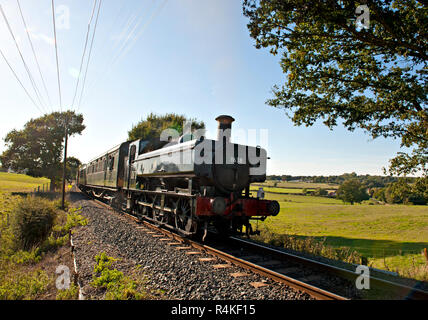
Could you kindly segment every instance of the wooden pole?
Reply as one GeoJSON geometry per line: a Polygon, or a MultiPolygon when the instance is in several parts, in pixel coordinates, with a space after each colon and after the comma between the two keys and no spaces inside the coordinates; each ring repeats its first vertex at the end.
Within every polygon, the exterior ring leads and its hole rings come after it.
{"type": "Polygon", "coordinates": [[[62,191],[62,198],[61,207],[64,211],[65,207],[65,189],[66,171],[67,154],[68,138],[68,120],[66,120],[65,125],[65,141],[64,154],[63,171],[63,175],[62,180],[63,178],[62,191]]]}
{"type": "Polygon", "coordinates": [[[425,255],[427,266],[428,264],[428,255],[427,248],[424,248],[424,257],[425,255]]]}

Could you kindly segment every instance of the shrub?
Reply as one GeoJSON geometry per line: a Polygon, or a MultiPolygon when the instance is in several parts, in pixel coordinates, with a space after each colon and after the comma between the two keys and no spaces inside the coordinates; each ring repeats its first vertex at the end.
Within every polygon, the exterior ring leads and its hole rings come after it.
{"type": "Polygon", "coordinates": [[[49,235],[53,227],[56,215],[56,210],[52,203],[47,200],[36,198],[27,197],[18,201],[12,213],[11,220],[11,228],[17,248],[27,250],[42,243],[49,235]]]}
{"type": "Polygon", "coordinates": [[[300,237],[293,235],[281,234],[277,234],[268,229],[267,227],[263,226],[260,231],[261,233],[253,239],[259,241],[272,245],[285,248],[298,252],[302,252],[316,256],[320,256],[335,260],[351,263],[359,264],[361,263],[362,255],[348,247],[336,248],[325,244],[326,239],[319,241],[312,237],[300,237]]]}
{"type": "Polygon", "coordinates": [[[344,202],[348,202],[352,204],[353,205],[356,201],[356,203],[360,203],[364,200],[368,200],[369,199],[369,195],[367,194],[366,189],[361,183],[361,182],[356,179],[351,179],[347,180],[338,188],[337,193],[337,198],[342,200],[344,202]]]}
{"type": "Polygon", "coordinates": [[[90,283],[97,288],[102,288],[106,290],[106,294],[105,298],[108,300],[138,300],[146,298],[146,294],[140,290],[142,283],[133,280],[129,277],[124,276],[124,274],[116,269],[112,266],[116,259],[107,256],[104,251],[102,252],[95,257],[97,263],[94,268],[93,281],[90,283]]]}
{"type": "Polygon", "coordinates": [[[41,270],[37,270],[30,274],[26,273],[20,273],[16,274],[12,273],[4,278],[0,284],[0,300],[11,300],[34,299],[45,292],[48,288],[50,281],[48,276],[45,272],[41,270]]]}
{"type": "Polygon", "coordinates": [[[69,289],[59,291],[56,296],[56,300],[77,300],[79,297],[79,287],[77,286],[73,283],[71,283],[69,289]]]}
{"type": "Polygon", "coordinates": [[[316,188],[315,192],[314,190],[314,195],[317,196],[326,196],[328,195],[328,191],[326,189],[320,188],[316,188]]]}

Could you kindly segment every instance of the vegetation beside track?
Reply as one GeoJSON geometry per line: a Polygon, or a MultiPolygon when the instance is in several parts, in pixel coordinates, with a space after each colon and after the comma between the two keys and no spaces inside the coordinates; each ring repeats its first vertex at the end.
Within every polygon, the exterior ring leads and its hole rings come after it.
{"type": "Polygon", "coordinates": [[[377,268],[396,272],[403,276],[428,281],[428,271],[427,262],[421,250],[428,247],[428,206],[398,205],[372,205],[368,203],[348,205],[337,199],[321,197],[267,193],[265,198],[280,201],[281,211],[277,217],[269,217],[265,222],[253,223],[254,228],[258,227],[261,231],[259,239],[265,242],[276,243],[287,248],[299,248],[303,251],[349,262],[357,262],[361,256],[367,258],[369,265],[377,268]]]}
{"type": "MultiPolygon", "coordinates": [[[[55,283],[58,276],[55,271],[59,265],[65,265],[69,267],[71,273],[73,269],[73,263],[70,252],[69,241],[69,232],[74,226],[83,225],[87,222],[79,213],[79,209],[69,208],[64,211],[59,209],[59,201],[46,199],[39,197],[14,196],[10,192],[29,192],[39,185],[47,183],[48,179],[37,179],[23,175],[0,173],[0,299],[16,300],[21,299],[76,299],[76,287],[71,283],[70,290],[57,290],[55,283]]],[[[52,194],[48,194],[51,199],[52,194]]]]}

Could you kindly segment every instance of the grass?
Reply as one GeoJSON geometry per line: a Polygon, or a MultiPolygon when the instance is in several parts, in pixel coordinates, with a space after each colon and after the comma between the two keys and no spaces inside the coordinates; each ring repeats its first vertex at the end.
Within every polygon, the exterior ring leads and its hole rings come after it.
{"type": "MultiPolygon", "coordinates": [[[[346,205],[339,200],[321,197],[290,195],[282,195],[270,193],[266,193],[266,198],[279,201],[281,210],[278,216],[269,218],[259,225],[273,233],[279,235],[283,234],[294,235],[301,239],[310,237],[317,241],[324,241],[324,244],[338,249],[348,247],[368,258],[369,264],[377,268],[395,271],[405,274],[424,267],[426,262],[421,252],[423,248],[428,247],[428,206],[386,205],[370,205],[366,204],[346,205]]],[[[428,281],[428,270],[424,275],[428,281]]]]}
{"type": "MultiPolygon", "coordinates": [[[[7,299],[55,299],[57,294],[60,299],[74,297],[76,291],[74,287],[66,292],[61,292],[56,289],[55,282],[57,275],[55,271],[57,266],[61,264],[67,265],[72,269],[73,263],[69,253],[68,241],[69,231],[75,226],[87,223],[75,208],[66,212],[58,210],[52,232],[44,242],[25,251],[19,248],[11,228],[11,223],[18,203],[22,201],[22,197],[10,194],[14,192],[28,192],[40,185],[48,183],[49,179],[41,178],[35,178],[23,175],[0,172],[0,300],[7,299]]],[[[54,206],[58,208],[58,203],[54,201],[48,201],[54,206]]],[[[38,197],[33,200],[37,201],[38,197]]]]}
{"type": "Polygon", "coordinates": [[[114,268],[113,264],[119,259],[107,256],[104,251],[95,256],[96,264],[93,273],[93,278],[91,285],[96,288],[101,289],[105,291],[105,300],[141,300],[149,298],[149,296],[145,290],[145,281],[126,276],[120,271],[114,268]]]}
{"type": "Polygon", "coordinates": [[[50,183],[50,180],[46,178],[36,178],[21,174],[10,173],[0,172],[0,192],[29,192],[40,186],[42,188],[43,185],[50,183]]]}

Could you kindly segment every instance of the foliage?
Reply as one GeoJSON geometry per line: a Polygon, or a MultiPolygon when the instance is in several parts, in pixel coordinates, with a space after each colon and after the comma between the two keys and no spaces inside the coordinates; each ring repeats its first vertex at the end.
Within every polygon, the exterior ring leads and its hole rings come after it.
{"type": "Polygon", "coordinates": [[[407,179],[403,178],[394,183],[392,183],[386,187],[384,192],[386,201],[392,204],[398,204],[402,203],[406,204],[411,203],[417,205],[425,205],[428,201],[428,189],[427,183],[428,177],[424,177],[418,179],[413,185],[409,185],[407,179]]]}
{"type": "Polygon", "coordinates": [[[320,188],[316,188],[314,192],[314,196],[324,196],[328,195],[328,191],[326,189],[320,188]]]}
{"type": "Polygon", "coordinates": [[[383,136],[401,140],[401,146],[413,149],[411,154],[401,153],[390,162],[389,173],[400,175],[421,171],[427,175],[428,146],[427,75],[427,47],[426,28],[428,17],[424,2],[407,0],[371,1],[367,4],[370,14],[370,21],[368,30],[357,24],[356,8],[363,3],[356,1],[315,1],[310,3],[298,0],[244,0],[243,11],[249,19],[248,28],[257,48],[269,48],[272,54],[282,54],[281,69],[287,75],[285,85],[273,87],[274,98],[267,100],[268,105],[283,109],[296,125],[312,126],[319,118],[331,129],[340,122],[350,131],[361,128],[375,138],[383,136]]]}
{"type": "Polygon", "coordinates": [[[56,210],[52,204],[52,203],[46,200],[37,198],[28,197],[18,201],[11,215],[11,228],[14,235],[15,241],[17,248],[28,250],[35,246],[40,245],[49,235],[53,227],[56,214],[56,210]]]}
{"type": "MultiPolygon", "coordinates": [[[[389,176],[374,176],[366,174],[367,175],[358,175],[354,172],[350,173],[345,173],[341,175],[321,176],[301,176],[281,175],[283,176],[275,175],[267,176],[267,180],[277,180],[288,181],[292,184],[292,181],[302,181],[301,183],[331,184],[341,184],[345,181],[354,178],[359,180],[363,184],[369,188],[373,188],[384,187],[389,183],[397,181],[398,179],[397,177],[389,176]]],[[[411,179],[416,181],[416,178],[411,179]]],[[[326,188],[326,186],[323,187],[326,188]]]]}
{"type": "Polygon", "coordinates": [[[0,300],[31,300],[36,298],[42,293],[46,291],[50,281],[48,276],[43,270],[38,270],[28,274],[21,272],[17,273],[13,272],[9,275],[4,276],[0,285],[0,300]]]}
{"type": "MultiPolygon", "coordinates": [[[[70,111],[60,113],[56,112],[28,121],[22,130],[13,130],[8,133],[4,140],[7,148],[0,157],[1,164],[16,171],[26,171],[28,175],[35,177],[48,177],[51,181],[51,188],[53,189],[55,185],[61,178],[61,166],[64,136],[65,132],[64,125],[65,121],[69,123],[68,132],[70,136],[81,133],[86,128],[83,124],[83,116],[70,111]]],[[[72,160],[69,165],[74,165],[72,160]]]]}
{"type": "Polygon", "coordinates": [[[347,248],[334,248],[325,244],[325,237],[321,242],[312,237],[301,237],[293,235],[281,234],[277,234],[268,229],[267,227],[263,226],[260,235],[256,236],[254,239],[262,242],[292,250],[298,252],[304,252],[316,256],[320,256],[335,260],[351,263],[360,264],[362,256],[354,250],[347,248]]]}
{"type": "MultiPolygon", "coordinates": [[[[150,113],[145,120],[141,120],[138,124],[134,125],[128,133],[128,140],[132,141],[140,139],[146,140],[149,142],[145,148],[145,152],[161,148],[169,141],[160,141],[161,134],[164,130],[171,129],[175,130],[175,134],[183,134],[183,124],[187,121],[191,123],[191,130],[205,129],[205,124],[202,122],[198,122],[194,119],[188,119],[183,115],[171,113],[163,115],[157,115],[153,113],[150,113]]],[[[169,131],[168,135],[172,137],[172,139],[176,139],[179,137],[174,135],[174,133],[169,131]]]]}
{"type": "Polygon", "coordinates": [[[144,299],[146,295],[145,293],[141,291],[141,283],[123,275],[123,273],[113,268],[113,264],[117,259],[107,256],[105,252],[101,252],[95,257],[96,263],[94,267],[93,280],[91,283],[95,288],[101,288],[106,290],[106,294],[105,298],[108,300],[137,300],[144,299]]]}
{"type": "Polygon", "coordinates": [[[79,287],[73,283],[71,283],[70,286],[70,288],[65,290],[59,290],[56,296],[56,300],[77,300],[79,297],[79,287]]]}
{"type": "Polygon", "coordinates": [[[66,179],[71,181],[72,180],[76,179],[78,169],[81,164],[82,164],[80,160],[74,157],[67,157],[66,174],[66,179]]]}
{"type": "Polygon", "coordinates": [[[351,179],[346,181],[345,181],[339,188],[337,192],[337,198],[342,200],[344,202],[348,202],[352,204],[356,203],[354,202],[360,203],[364,200],[368,200],[369,198],[368,193],[367,195],[366,188],[356,179],[351,179]]]}

